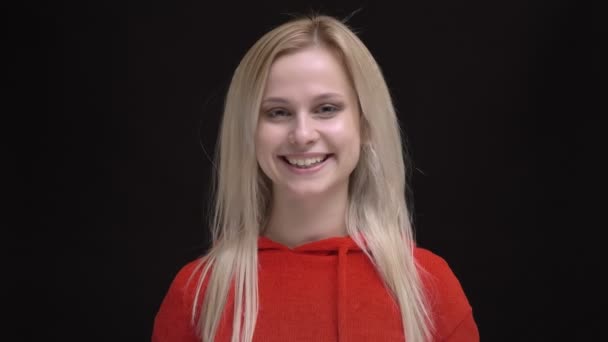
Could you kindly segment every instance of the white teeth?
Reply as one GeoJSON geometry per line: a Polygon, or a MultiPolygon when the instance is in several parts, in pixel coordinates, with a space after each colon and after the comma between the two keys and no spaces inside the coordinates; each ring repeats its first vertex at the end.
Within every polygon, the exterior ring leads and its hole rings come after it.
{"type": "Polygon", "coordinates": [[[320,157],[304,159],[298,159],[286,157],[286,158],[290,164],[297,166],[308,166],[319,163],[320,162],[324,159],[324,157],[320,157]]]}

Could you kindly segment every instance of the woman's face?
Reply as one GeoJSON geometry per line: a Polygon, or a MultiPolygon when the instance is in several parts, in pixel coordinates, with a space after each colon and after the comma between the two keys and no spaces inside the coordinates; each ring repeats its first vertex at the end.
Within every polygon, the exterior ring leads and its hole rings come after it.
{"type": "Polygon", "coordinates": [[[312,47],[279,57],[272,65],[263,97],[256,134],[256,158],[262,170],[272,181],[275,195],[279,192],[290,197],[303,197],[347,189],[349,177],[358,162],[360,150],[360,128],[358,102],[355,92],[339,59],[326,48],[312,47]]]}

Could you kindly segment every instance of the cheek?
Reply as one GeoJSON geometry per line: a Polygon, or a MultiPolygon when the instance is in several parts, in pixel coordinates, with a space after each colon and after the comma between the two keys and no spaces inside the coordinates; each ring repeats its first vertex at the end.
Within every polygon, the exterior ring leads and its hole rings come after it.
{"type": "Polygon", "coordinates": [[[279,140],[277,133],[268,127],[261,125],[258,129],[256,133],[255,140],[255,144],[256,158],[260,164],[268,163],[268,161],[272,159],[275,152],[277,148],[279,140]]]}
{"type": "Polygon", "coordinates": [[[334,142],[336,147],[341,155],[344,166],[352,171],[358,163],[360,156],[360,147],[361,143],[360,134],[356,126],[352,124],[344,125],[341,130],[337,131],[334,136],[335,138],[334,142]]]}
{"type": "Polygon", "coordinates": [[[255,136],[255,142],[254,140],[255,146],[255,150],[256,158],[259,164],[262,164],[263,154],[264,154],[265,146],[266,146],[263,138],[263,134],[261,134],[259,127],[258,129],[255,136]]]}
{"type": "Polygon", "coordinates": [[[356,121],[351,120],[335,121],[331,126],[328,126],[327,132],[334,146],[343,150],[343,152],[353,153],[359,149],[360,145],[360,134],[358,125],[356,121]]]}
{"type": "Polygon", "coordinates": [[[262,173],[268,177],[272,176],[271,175],[268,159],[267,145],[260,136],[256,136],[255,143],[255,154],[257,163],[262,173]]]}

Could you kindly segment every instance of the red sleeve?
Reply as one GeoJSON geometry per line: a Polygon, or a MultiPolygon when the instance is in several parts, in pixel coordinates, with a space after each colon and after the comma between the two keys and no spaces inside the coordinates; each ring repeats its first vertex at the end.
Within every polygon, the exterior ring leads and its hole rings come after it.
{"type": "Polygon", "coordinates": [[[472,312],[466,316],[464,320],[453,330],[451,334],[442,341],[449,342],[467,342],[472,341],[476,342],[480,340],[478,329],[473,316],[472,312]]]}
{"type": "Polygon", "coordinates": [[[479,342],[479,333],[470,304],[459,281],[445,260],[437,255],[425,249],[417,248],[415,251],[415,257],[420,267],[422,268],[421,275],[430,303],[432,312],[435,322],[435,332],[436,340],[450,342],[479,342]]]}
{"type": "Polygon", "coordinates": [[[196,335],[195,329],[191,323],[193,294],[197,283],[200,272],[196,272],[192,278],[191,276],[197,270],[203,269],[197,267],[199,263],[197,260],[188,264],[181,269],[173,280],[160,306],[155,318],[151,340],[153,342],[202,342],[196,335]]]}

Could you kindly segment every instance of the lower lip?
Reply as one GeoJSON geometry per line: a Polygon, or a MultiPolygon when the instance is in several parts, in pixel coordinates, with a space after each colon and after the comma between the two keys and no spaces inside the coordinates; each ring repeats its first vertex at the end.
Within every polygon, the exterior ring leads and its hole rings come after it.
{"type": "Polygon", "coordinates": [[[306,175],[315,173],[325,166],[326,163],[332,158],[333,158],[333,155],[330,155],[322,162],[312,167],[304,169],[305,168],[299,168],[294,166],[290,164],[285,160],[284,161],[283,157],[279,157],[283,163],[287,166],[287,169],[296,174],[302,175],[306,175]]]}

